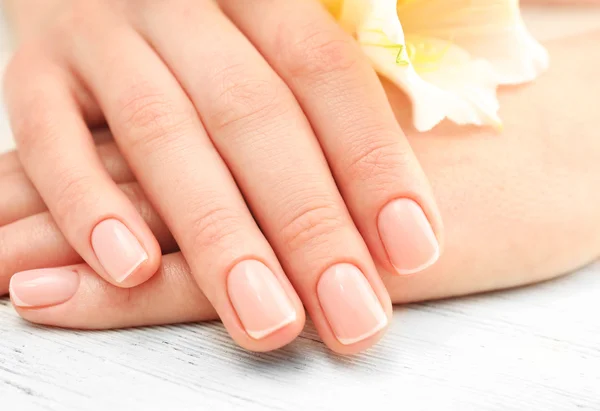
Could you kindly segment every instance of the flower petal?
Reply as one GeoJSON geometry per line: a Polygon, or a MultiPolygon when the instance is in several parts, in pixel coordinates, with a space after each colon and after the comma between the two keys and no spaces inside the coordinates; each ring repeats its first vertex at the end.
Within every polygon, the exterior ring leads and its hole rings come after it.
{"type": "Polygon", "coordinates": [[[531,37],[524,25],[519,12],[518,0],[343,0],[320,0],[327,4],[343,27],[355,35],[377,71],[392,81],[407,93],[413,104],[414,126],[421,131],[429,130],[446,118],[458,124],[492,125],[500,126],[496,89],[499,84],[516,84],[532,80],[548,67],[548,55],[544,48],[531,37]]]}
{"type": "Polygon", "coordinates": [[[495,69],[498,84],[519,84],[533,80],[549,67],[549,57],[547,51],[530,35],[521,17],[518,0],[399,0],[397,8],[399,17],[406,33],[415,33],[421,36],[435,38],[452,42],[467,51],[474,58],[480,58],[489,61],[495,69]]]}
{"type": "Polygon", "coordinates": [[[371,60],[376,70],[400,87],[407,93],[413,104],[413,120],[416,129],[420,131],[429,130],[447,117],[458,124],[499,125],[500,121],[497,115],[498,105],[495,93],[497,85],[492,67],[484,60],[473,60],[469,54],[450,42],[438,39],[413,35],[405,38],[404,31],[396,13],[396,0],[369,1],[371,7],[366,18],[357,29],[357,37],[365,52],[371,60]]]}
{"type": "Polygon", "coordinates": [[[337,18],[340,15],[344,0],[320,0],[321,2],[325,7],[333,16],[337,18]]]}
{"type": "Polygon", "coordinates": [[[460,125],[468,124],[501,126],[501,122],[497,114],[499,108],[496,93],[497,85],[492,67],[485,60],[473,60],[469,54],[455,45],[435,39],[407,37],[408,45],[418,44],[417,48],[444,49],[443,56],[429,60],[423,57],[416,59],[417,64],[412,63],[405,67],[397,66],[386,51],[371,46],[365,49],[377,71],[399,86],[407,93],[413,104],[413,120],[415,128],[420,131],[429,130],[446,118],[460,125]]]}

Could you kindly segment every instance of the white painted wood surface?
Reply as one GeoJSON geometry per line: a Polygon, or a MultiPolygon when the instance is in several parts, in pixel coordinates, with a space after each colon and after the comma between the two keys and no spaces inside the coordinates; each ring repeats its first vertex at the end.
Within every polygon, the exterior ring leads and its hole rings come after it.
{"type": "MultiPolygon", "coordinates": [[[[600,264],[595,264],[567,277],[523,289],[397,308],[392,326],[385,339],[368,353],[354,358],[340,358],[329,353],[310,327],[297,341],[285,349],[267,354],[252,354],[236,348],[219,323],[184,325],[101,332],[77,332],[32,326],[19,319],[6,298],[0,298],[0,411],[49,410],[292,410],[477,410],[538,410],[543,411],[600,410],[600,264]]],[[[563,9],[553,13],[538,9],[528,11],[527,17],[537,35],[550,37],[600,26],[600,14],[563,9]]],[[[12,148],[5,117],[0,109],[0,151],[12,148]]]]}

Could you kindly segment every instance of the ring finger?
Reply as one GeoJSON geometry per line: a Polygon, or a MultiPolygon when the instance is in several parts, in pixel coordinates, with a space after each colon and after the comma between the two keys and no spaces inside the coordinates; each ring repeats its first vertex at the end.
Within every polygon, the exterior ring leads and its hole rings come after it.
{"type": "Polygon", "coordinates": [[[212,2],[199,2],[206,7],[179,9],[171,3],[155,2],[139,23],[141,29],[187,91],[216,147],[230,169],[263,231],[278,255],[287,273],[325,342],[334,350],[343,353],[356,352],[373,344],[381,335],[391,313],[390,301],[365,244],[348,213],[310,126],[291,92],[252,45],[212,2]],[[212,39],[198,47],[197,39],[212,39]],[[181,22],[182,13],[187,13],[187,18],[181,22]]]}
{"type": "Polygon", "coordinates": [[[439,257],[442,232],[441,218],[427,178],[394,116],[390,105],[376,74],[352,37],[343,31],[317,0],[256,0],[252,1],[218,0],[223,9],[257,47],[294,93],[315,130],[337,183],[352,216],[376,261],[387,271],[399,274],[414,274],[434,264],[439,257]]]}

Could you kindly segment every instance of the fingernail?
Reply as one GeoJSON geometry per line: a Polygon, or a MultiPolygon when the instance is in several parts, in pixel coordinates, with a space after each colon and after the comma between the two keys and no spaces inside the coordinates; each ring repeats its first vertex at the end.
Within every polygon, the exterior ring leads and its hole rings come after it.
{"type": "Polygon", "coordinates": [[[118,283],[122,282],[135,272],[138,267],[144,262],[148,260],[148,256],[136,238],[123,223],[115,219],[109,219],[101,222],[94,228],[91,238],[92,247],[100,263],[108,274],[118,283]]]}
{"type": "Polygon", "coordinates": [[[345,345],[353,344],[371,337],[387,325],[387,316],[378,298],[362,272],[356,267],[350,264],[337,264],[324,272],[317,286],[318,298],[329,323],[338,340],[345,345]]]}
{"type": "Polygon", "coordinates": [[[248,335],[257,340],[264,338],[296,320],[296,311],[287,294],[272,271],[261,262],[253,260],[249,260],[238,263],[230,272],[227,279],[228,292],[231,301],[248,335]]]}
{"type": "Polygon", "coordinates": [[[14,274],[10,281],[9,289],[12,300],[16,306],[26,308],[51,306],[60,304],[65,302],[72,298],[79,286],[79,275],[73,270],[52,268],[50,269],[41,269],[22,272],[14,274]]]}
{"type": "Polygon", "coordinates": [[[435,263],[439,259],[440,249],[436,236],[425,214],[421,208],[415,201],[408,199],[397,199],[386,205],[381,212],[378,219],[378,227],[381,238],[390,260],[398,273],[404,275],[416,273],[421,271],[435,263]]]}

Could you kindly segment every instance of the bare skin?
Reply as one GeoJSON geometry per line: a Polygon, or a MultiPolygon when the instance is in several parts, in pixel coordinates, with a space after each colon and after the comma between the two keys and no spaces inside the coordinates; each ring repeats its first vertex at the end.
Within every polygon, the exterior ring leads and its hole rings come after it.
{"type": "MultiPolygon", "coordinates": [[[[404,126],[410,143],[433,186],[446,226],[444,252],[438,264],[418,276],[406,277],[393,276],[380,269],[380,273],[394,304],[441,298],[518,286],[538,282],[564,274],[596,259],[600,253],[600,143],[597,130],[597,100],[600,90],[596,67],[600,67],[600,31],[590,34],[547,43],[553,61],[550,72],[531,85],[501,90],[501,105],[505,128],[501,135],[485,129],[461,129],[447,124],[425,135],[418,135],[410,130],[406,121],[410,109],[402,94],[386,84],[386,90],[400,122],[404,126]]],[[[88,328],[112,328],[215,319],[217,314],[195,283],[168,230],[155,213],[112,143],[105,143],[98,149],[109,173],[140,211],[166,252],[160,271],[147,283],[132,289],[117,288],[99,277],[87,265],[76,265],[82,280],[78,292],[65,304],[39,309],[18,309],[19,314],[29,321],[65,327],[88,328]]],[[[9,276],[14,272],[38,267],[77,264],[82,260],[67,243],[24,174],[15,153],[0,157],[0,186],[14,195],[22,206],[14,207],[7,203],[0,204],[0,250],[3,263],[0,269],[0,294],[7,292],[9,276]]]]}
{"type": "Polygon", "coordinates": [[[200,288],[213,305],[233,339],[246,349],[263,351],[277,348],[294,339],[302,329],[307,311],[324,342],[335,352],[352,353],[369,347],[382,336],[391,316],[391,302],[376,265],[399,275],[413,274],[437,262],[443,240],[443,226],[431,187],[396,119],[376,74],[358,44],[336,22],[319,1],[229,0],[126,1],[122,0],[50,0],[40,9],[37,2],[8,0],[17,47],[5,74],[6,105],[22,166],[67,241],[101,278],[120,288],[132,288],[146,281],[157,271],[162,257],[159,242],[134,206],[104,170],[88,127],[105,122],[142,189],[179,245],[200,288]],[[338,308],[342,294],[348,309],[338,308]],[[362,313],[361,321],[347,309],[362,313]]]}

